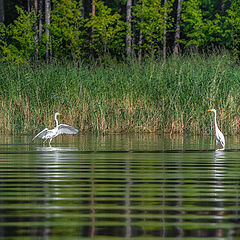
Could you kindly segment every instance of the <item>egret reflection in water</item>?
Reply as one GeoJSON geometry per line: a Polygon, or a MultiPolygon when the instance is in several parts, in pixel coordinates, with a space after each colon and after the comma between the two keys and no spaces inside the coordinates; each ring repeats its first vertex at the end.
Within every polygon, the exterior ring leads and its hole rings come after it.
{"type": "MultiPolygon", "coordinates": [[[[212,197],[212,205],[215,206],[215,218],[216,224],[220,226],[224,224],[225,223],[226,215],[227,211],[228,213],[228,208],[226,205],[226,197],[225,193],[227,189],[225,183],[224,184],[227,173],[226,172],[226,152],[216,150],[214,153],[214,158],[212,164],[212,182],[209,186],[209,196],[212,197]]],[[[221,227],[214,229],[214,233],[216,237],[223,238],[225,235],[225,230],[221,227]]],[[[232,238],[232,231],[228,231],[227,236],[232,238]]]]}
{"type": "Polygon", "coordinates": [[[38,151],[47,152],[65,152],[78,151],[78,148],[66,147],[53,147],[49,146],[51,147],[36,147],[37,152],[38,151]]]}

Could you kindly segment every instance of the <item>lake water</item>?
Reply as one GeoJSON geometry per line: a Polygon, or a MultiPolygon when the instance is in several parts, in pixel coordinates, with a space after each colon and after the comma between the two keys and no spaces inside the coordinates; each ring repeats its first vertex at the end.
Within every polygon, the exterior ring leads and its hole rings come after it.
{"type": "Polygon", "coordinates": [[[97,239],[107,240],[118,239],[142,239],[146,240],[161,239],[240,239],[240,137],[226,137],[227,147],[226,151],[214,151],[215,143],[212,137],[197,137],[170,135],[147,135],[94,135],[60,136],[52,141],[52,146],[42,145],[40,140],[32,143],[30,137],[1,137],[0,142],[0,240],[24,240],[47,239],[54,240],[64,239],[68,240],[97,239]]]}

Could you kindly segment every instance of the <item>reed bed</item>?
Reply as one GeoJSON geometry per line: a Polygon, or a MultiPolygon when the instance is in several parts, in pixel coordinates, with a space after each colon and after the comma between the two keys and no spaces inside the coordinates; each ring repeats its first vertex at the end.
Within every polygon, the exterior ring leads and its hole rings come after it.
{"type": "Polygon", "coordinates": [[[240,70],[228,52],[207,55],[197,54],[169,58],[166,62],[151,58],[146,59],[140,64],[134,59],[128,63],[124,62],[118,63],[110,59],[92,64],[81,64],[77,66],[72,63],[60,63],[56,61],[49,64],[44,64],[33,67],[29,65],[20,66],[0,65],[0,132],[6,134],[34,134],[46,126],[54,127],[53,114],[58,111],[63,114],[61,122],[72,125],[82,132],[99,132],[104,133],[109,132],[158,132],[201,134],[206,134],[213,130],[213,115],[207,109],[216,108],[218,112],[218,124],[225,134],[233,135],[239,133],[240,129],[239,119],[240,113],[240,70]]]}

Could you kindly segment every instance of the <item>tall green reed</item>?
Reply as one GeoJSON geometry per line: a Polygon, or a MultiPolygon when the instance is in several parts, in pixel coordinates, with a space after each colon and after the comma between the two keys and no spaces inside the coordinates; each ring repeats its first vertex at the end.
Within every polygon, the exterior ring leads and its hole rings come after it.
{"type": "Polygon", "coordinates": [[[220,128],[227,134],[235,134],[239,132],[239,104],[240,70],[234,63],[230,55],[226,52],[209,55],[195,54],[168,58],[167,62],[157,59],[149,58],[140,64],[134,58],[129,62],[116,63],[115,61],[109,61],[104,63],[84,64],[77,66],[71,63],[64,63],[54,62],[50,64],[43,64],[33,68],[29,65],[18,67],[10,65],[0,65],[0,92],[1,110],[0,129],[2,133],[21,134],[29,134],[40,130],[46,125],[50,127],[54,127],[53,113],[57,111],[62,112],[64,116],[63,121],[78,128],[83,132],[163,132],[201,134],[210,132],[213,127],[212,115],[206,109],[215,107],[218,111],[218,120],[220,128]]]}

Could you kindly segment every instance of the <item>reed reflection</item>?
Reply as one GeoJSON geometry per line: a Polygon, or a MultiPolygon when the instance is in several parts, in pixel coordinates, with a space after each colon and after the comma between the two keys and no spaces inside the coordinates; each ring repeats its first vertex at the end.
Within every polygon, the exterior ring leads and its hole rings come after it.
{"type": "Polygon", "coordinates": [[[131,176],[131,162],[129,158],[127,158],[125,164],[125,176],[126,174],[125,183],[125,192],[124,196],[125,214],[125,219],[126,223],[125,232],[125,236],[126,238],[130,238],[132,236],[132,232],[131,221],[132,223],[131,214],[131,198],[130,200],[131,194],[131,186],[133,183],[131,176]]]}

